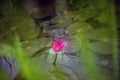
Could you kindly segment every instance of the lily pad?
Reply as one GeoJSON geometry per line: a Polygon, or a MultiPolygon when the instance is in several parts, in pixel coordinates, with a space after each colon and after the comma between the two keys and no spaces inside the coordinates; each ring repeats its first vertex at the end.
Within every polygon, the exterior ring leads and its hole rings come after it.
{"type": "Polygon", "coordinates": [[[67,74],[61,70],[58,69],[56,70],[51,71],[52,77],[50,77],[54,80],[70,80],[69,75],[67,74]]]}
{"type": "Polygon", "coordinates": [[[74,21],[80,21],[78,22],[85,21],[89,18],[95,17],[97,15],[98,11],[97,12],[94,8],[90,7],[85,7],[87,8],[83,8],[83,9],[71,12],[69,11],[68,13],[69,17],[72,17],[74,21]]]}
{"type": "MultiPolygon", "coordinates": [[[[46,47],[46,48],[50,46],[49,45],[50,39],[44,38],[39,38],[41,39],[36,39],[25,41],[23,43],[23,47],[26,52],[26,53],[30,53],[27,55],[32,55],[38,51],[45,48],[44,47],[46,47]]],[[[45,50],[46,50],[47,49],[45,49],[45,50]]],[[[42,52],[42,51],[41,50],[41,52],[42,52]]]]}
{"type": "Polygon", "coordinates": [[[94,0],[90,1],[92,0],[88,0],[88,4],[93,7],[98,9],[102,8],[102,9],[109,5],[109,2],[106,0],[101,1],[101,0],[98,1],[94,0]]]}
{"type": "Polygon", "coordinates": [[[0,20],[0,38],[4,38],[5,37],[9,34],[10,30],[10,22],[7,20],[0,20]]]}
{"type": "Polygon", "coordinates": [[[73,7],[76,9],[80,9],[84,7],[86,5],[87,1],[85,0],[73,0],[72,3],[73,3],[73,7]]]}
{"type": "Polygon", "coordinates": [[[86,17],[87,18],[95,17],[98,13],[99,12],[92,7],[87,7],[80,10],[81,13],[77,13],[79,14],[86,17]]]}
{"type": "Polygon", "coordinates": [[[84,33],[86,33],[93,29],[92,26],[87,23],[83,22],[79,23],[80,22],[77,22],[73,24],[69,27],[67,29],[70,33],[79,35],[81,34],[81,36],[83,36],[82,33],[86,32],[84,33]],[[78,33],[79,34],[77,34],[77,33],[78,33]]]}
{"type": "Polygon", "coordinates": [[[100,41],[98,42],[91,43],[90,48],[92,51],[98,54],[103,55],[111,55],[113,53],[112,49],[113,51],[112,47],[112,43],[100,41]]]}
{"type": "Polygon", "coordinates": [[[106,9],[102,9],[99,13],[100,14],[96,17],[96,21],[97,20],[101,23],[110,23],[108,22],[110,19],[110,17],[108,17],[112,15],[110,14],[109,13],[109,9],[105,8],[106,9]]]}
{"type": "Polygon", "coordinates": [[[111,29],[102,27],[100,28],[99,28],[92,30],[88,33],[88,39],[97,40],[111,40],[112,39],[113,31],[111,29]]]}
{"type": "Polygon", "coordinates": [[[79,21],[79,22],[87,20],[88,17],[84,14],[82,14],[81,10],[78,11],[70,12],[70,10],[67,14],[68,16],[74,19],[72,20],[74,21],[79,21]]]}
{"type": "Polygon", "coordinates": [[[51,23],[56,24],[57,27],[66,27],[70,25],[71,21],[71,19],[67,17],[61,16],[56,16],[58,17],[54,17],[51,21],[51,23]]]}
{"type": "Polygon", "coordinates": [[[1,43],[0,46],[0,54],[7,56],[12,55],[15,53],[14,47],[6,43],[1,43]]]}
{"type": "Polygon", "coordinates": [[[56,10],[55,8],[56,12],[62,12],[67,9],[67,4],[66,0],[56,0],[56,10]]]}
{"type": "Polygon", "coordinates": [[[19,18],[15,20],[13,20],[13,24],[12,22],[14,29],[15,27],[16,32],[19,33],[20,36],[22,40],[25,40],[32,39],[38,36],[40,31],[41,30],[36,27],[35,26],[34,22],[30,19],[26,17],[27,18],[22,18],[24,17],[20,18],[19,18]],[[19,25],[18,26],[18,24],[19,24],[19,25]]]}

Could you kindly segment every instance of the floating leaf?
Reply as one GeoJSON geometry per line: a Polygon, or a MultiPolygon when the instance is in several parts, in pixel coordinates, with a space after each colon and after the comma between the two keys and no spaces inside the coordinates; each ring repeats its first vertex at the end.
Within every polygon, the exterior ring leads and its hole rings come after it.
{"type": "Polygon", "coordinates": [[[58,70],[54,70],[51,72],[53,80],[70,80],[69,75],[62,71],[62,70],[56,69],[58,70]]]}
{"type": "Polygon", "coordinates": [[[100,0],[96,1],[98,0],[94,0],[90,1],[92,0],[87,0],[89,5],[95,8],[99,9],[100,8],[104,8],[109,5],[107,0],[101,0],[103,1],[100,0]]]}
{"type": "Polygon", "coordinates": [[[66,27],[70,25],[71,21],[71,19],[67,17],[62,16],[58,16],[56,17],[55,17],[51,20],[51,24],[52,23],[56,24],[57,27],[66,27]]]}
{"type": "Polygon", "coordinates": [[[79,14],[81,14],[81,15],[86,17],[87,18],[95,17],[98,13],[98,11],[92,7],[87,7],[82,9],[81,9],[79,14]]]}
{"type": "Polygon", "coordinates": [[[0,38],[8,37],[6,36],[9,34],[10,30],[10,25],[11,25],[9,21],[7,20],[5,20],[1,19],[0,22],[0,38]]]}
{"type": "Polygon", "coordinates": [[[0,43],[0,54],[2,54],[6,56],[7,56],[11,55],[15,53],[14,48],[14,47],[6,43],[2,43],[1,45],[0,43]]]}
{"type": "Polygon", "coordinates": [[[97,20],[101,23],[108,23],[108,22],[110,19],[109,9],[105,8],[106,9],[99,10],[99,14],[96,18],[96,20],[97,20]]]}
{"type": "Polygon", "coordinates": [[[111,40],[112,39],[113,31],[111,29],[102,27],[100,28],[99,28],[92,30],[88,33],[88,38],[94,40],[111,40]]]}
{"type": "Polygon", "coordinates": [[[73,0],[72,3],[73,3],[73,7],[76,9],[80,9],[84,7],[87,3],[87,1],[85,0],[73,0]]]}
{"type": "Polygon", "coordinates": [[[98,54],[105,55],[111,55],[113,53],[112,44],[112,43],[100,41],[98,42],[91,43],[90,48],[91,50],[98,54]]]}
{"type": "Polygon", "coordinates": [[[87,18],[88,14],[87,16],[81,13],[83,12],[80,10],[78,11],[71,12],[69,11],[67,15],[69,15],[73,20],[74,21],[79,21],[79,22],[87,20],[88,16],[87,18]]]}
{"type": "Polygon", "coordinates": [[[66,0],[56,0],[56,10],[55,8],[56,12],[62,12],[67,9],[67,4],[66,0]]]}
{"type": "Polygon", "coordinates": [[[31,39],[32,39],[38,36],[40,31],[40,29],[36,28],[35,27],[34,22],[27,17],[25,18],[22,17],[14,20],[13,19],[13,23],[12,23],[15,28],[16,32],[19,33],[20,36],[22,40],[31,39]],[[18,26],[18,24],[19,24],[19,25],[18,26]]]}
{"type": "Polygon", "coordinates": [[[42,48],[32,55],[32,57],[35,57],[39,55],[39,56],[43,53],[44,54],[46,50],[47,50],[51,47],[44,47],[42,48]]]}
{"type": "Polygon", "coordinates": [[[79,23],[77,22],[73,24],[69,27],[67,29],[70,33],[75,34],[79,36],[84,36],[82,34],[85,32],[86,33],[93,29],[92,26],[87,23],[83,22],[79,23]]]}
{"type": "Polygon", "coordinates": [[[38,54],[36,53],[43,52],[44,49],[45,51],[48,46],[49,48],[49,41],[50,43],[49,39],[45,38],[39,38],[41,39],[36,39],[25,41],[23,43],[23,47],[26,52],[26,53],[30,53],[27,55],[33,55],[34,53],[38,54]]]}
{"type": "Polygon", "coordinates": [[[89,18],[94,18],[98,13],[99,12],[92,7],[85,7],[87,8],[83,8],[79,10],[71,12],[69,11],[68,13],[69,17],[73,18],[73,21],[77,21],[82,22],[80,21],[85,21],[89,18]]]}

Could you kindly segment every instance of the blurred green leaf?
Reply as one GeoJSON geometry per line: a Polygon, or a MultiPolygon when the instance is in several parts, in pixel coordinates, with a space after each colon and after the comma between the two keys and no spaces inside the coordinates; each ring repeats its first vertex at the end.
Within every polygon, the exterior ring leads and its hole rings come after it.
{"type": "Polygon", "coordinates": [[[18,36],[17,37],[16,35],[14,44],[16,53],[17,53],[16,56],[19,63],[20,64],[22,65],[20,65],[22,76],[25,77],[25,80],[45,80],[46,76],[47,75],[45,75],[41,72],[41,68],[36,61],[31,60],[27,55],[26,57],[26,55],[23,49],[22,50],[22,45],[18,36]],[[30,70],[33,69],[35,70],[30,70]]]}

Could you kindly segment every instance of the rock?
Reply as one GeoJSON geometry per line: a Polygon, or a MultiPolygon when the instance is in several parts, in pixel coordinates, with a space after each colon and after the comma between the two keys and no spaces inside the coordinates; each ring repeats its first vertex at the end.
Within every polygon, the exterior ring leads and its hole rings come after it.
{"type": "Polygon", "coordinates": [[[65,31],[62,27],[61,29],[56,29],[51,31],[53,32],[50,32],[50,34],[53,39],[57,39],[62,38],[65,36],[65,31]]]}
{"type": "Polygon", "coordinates": [[[0,57],[0,66],[4,71],[10,78],[10,79],[14,80],[16,76],[17,76],[19,72],[19,68],[18,63],[16,60],[9,57],[0,57]]]}

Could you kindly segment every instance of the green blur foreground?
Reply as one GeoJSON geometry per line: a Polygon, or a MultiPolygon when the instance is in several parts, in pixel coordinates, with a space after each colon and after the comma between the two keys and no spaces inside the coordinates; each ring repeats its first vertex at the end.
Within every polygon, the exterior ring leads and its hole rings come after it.
{"type": "Polygon", "coordinates": [[[119,80],[119,72],[118,45],[116,17],[116,13],[114,0],[57,0],[0,0],[0,80],[119,80]],[[61,38],[68,44],[62,53],[57,55],[57,59],[55,59],[55,55],[49,52],[55,39],[58,39],[61,38]],[[53,64],[54,60],[56,60],[56,64],[53,64]]]}

